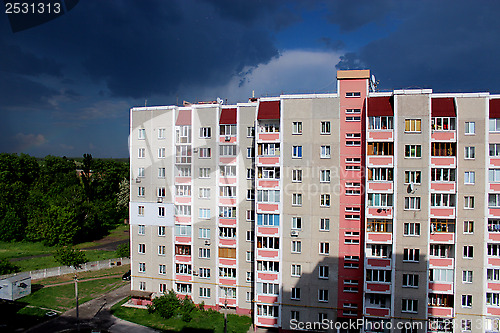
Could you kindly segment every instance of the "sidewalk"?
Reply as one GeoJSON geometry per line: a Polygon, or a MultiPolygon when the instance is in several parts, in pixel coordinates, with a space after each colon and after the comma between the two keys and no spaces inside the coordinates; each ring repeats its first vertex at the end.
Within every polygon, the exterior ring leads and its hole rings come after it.
{"type": "MultiPolygon", "coordinates": [[[[130,291],[130,284],[121,287],[79,306],[80,329],[85,329],[106,330],[113,333],[126,333],[130,332],[139,333],[153,333],[158,331],[133,323],[122,320],[113,316],[110,312],[111,307],[125,297],[129,295],[130,291]]],[[[76,309],[72,309],[64,313],[60,316],[36,326],[26,331],[32,333],[52,333],[70,329],[77,329],[76,314],[76,309]]]]}

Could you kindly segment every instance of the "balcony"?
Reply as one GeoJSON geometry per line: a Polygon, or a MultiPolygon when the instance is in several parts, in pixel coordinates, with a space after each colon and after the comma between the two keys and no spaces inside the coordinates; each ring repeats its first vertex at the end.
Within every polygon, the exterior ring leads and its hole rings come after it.
{"type": "Polygon", "coordinates": [[[368,192],[392,193],[393,193],[393,182],[391,181],[368,181],[368,192]]]}
{"type": "Polygon", "coordinates": [[[454,308],[453,307],[449,307],[431,306],[429,304],[428,309],[428,314],[429,316],[442,317],[453,317],[453,312],[454,308]]]}
{"type": "Polygon", "coordinates": [[[278,178],[277,180],[273,179],[258,179],[257,183],[257,187],[261,188],[272,189],[279,189],[280,184],[280,180],[278,178]]]}
{"type": "Polygon", "coordinates": [[[431,193],[437,192],[444,193],[449,193],[451,194],[456,193],[456,183],[454,182],[431,182],[431,193]]]}
{"type": "Polygon", "coordinates": [[[447,258],[435,257],[429,256],[429,266],[432,268],[451,269],[453,269],[454,265],[454,258],[447,258]]]}
{"type": "Polygon", "coordinates": [[[279,250],[260,249],[258,249],[257,252],[257,259],[261,259],[266,260],[268,259],[279,260],[279,250]]]}
{"type": "Polygon", "coordinates": [[[366,217],[369,218],[385,218],[392,219],[393,216],[392,207],[369,207],[367,208],[366,217]]]}
{"type": "Polygon", "coordinates": [[[391,293],[391,284],[389,283],[380,283],[366,282],[365,285],[365,291],[368,292],[378,293],[389,294],[391,293]]]}
{"type": "Polygon", "coordinates": [[[394,157],[391,155],[370,155],[366,157],[368,158],[367,166],[371,168],[372,167],[393,167],[394,165],[394,157]]]}
{"type": "Polygon", "coordinates": [[[497,292],[499,292],[500,290],[500,282],[489,282],[488,281],[487,286],[488,291],[497,292]]]}
{"type": "Polygon", "coordinates": [[[456,168],[456,157],[454,156],[432,156],[431,159],[431,168],[452,168],[452,169],[456,168]]]}
{"type": "Polygon", "coordinates": [[[432,131],[431,136],[431,142],[437,141],[446,142],[456,142],[456,132],[457,131],[454,130],[450,131],[432,131]]]}
{"type": "Polygon", "coordinates": [[[274,318],[262,317],[257,316],[257,325],[261,326],[270,327],[278,327],[278,318],[274,318]]]}
{"type": "Polygon", "coordinates": [[[395,132],[391,129],[387,130],[368,130],[367,134],[367,141],[392,141],[394,140],[394,136],[393,132],[395,132]]]}
{"type": "Polygon", "coordinates": [[[430,242],[433,243],[452,244],[454,244],[455,240],[455,234],[451,232],[431,232],[430,237],[430,242]]]}
{"type": "Polygon", "coordinates": [[[454,292],[454,286],[452,282],[429,282],[428,286],[429,290],[429,292],[436,293],[445,293],[449,294],[454,292]]]}
{"type": "Polygon", "coordinates": [[[370,305],[367,305],[364,310],[364,312],[366,316],[375,317],[381,317],[388,318],[390,315],[390,308],[371,307],[370,305]]]}
{"type": "Polygon", "coordinates": [[[500,157],[490,157],[489,162],[489,167],[492,168],[499,168],[500,166],[500,157]]]}
{"type": "Polygon", "coordinates": [[[366,263],[367,268],[390,268],[391,266],[391,259],[389,258],[375,258],[371,257],[373,258],[367,258],[366,263]]]}
{"type": "Polygon", "coordinates": [[[261,141],[270,142],[279,142],[280,140],[280,133],[278,132],[266,133],[268,132],[262,132],[257,134],[257,140],[261,141]]]}
{"type": "Polygon", "coordinates": [[[433,218],[454,219],[456,217],[455,208],[456,207],[431,207],[430,209],[431,215],[430,213],[431,218],[433,218]]]}

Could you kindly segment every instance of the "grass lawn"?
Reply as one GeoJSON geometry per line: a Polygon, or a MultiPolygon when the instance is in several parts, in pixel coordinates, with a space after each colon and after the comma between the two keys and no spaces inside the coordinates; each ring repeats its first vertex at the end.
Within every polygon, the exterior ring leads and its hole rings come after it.
{"type": "MultiPolygon", "coordinates": [[[[124,300],[113,306],[111,311],[116,317],[142,325],[168,332],[181,332],[185,333],[192,332],[207,332],[224,333],[224,319],[223,314],[215,311],[210,311],[196,312],[192,320],[188,323],[183,322],[180,318],[176,318],[164,319],[156,313],[151,314],[146,310],[142,309],[130,308],[120,306],[127,300],[124,300]]],[[[247,332],[251,324],[251,318],[246,316],[241,316],[230,314],[228,317],[228,333],[243,333],[247,332]]]]}
{"type": "MultiPolygon", "coordinates": [[[[21,268],[21,271],[28,271],[61,266],[53,259],[53,254],[57,248],[43,245],[41,242],[34,243],[26,242],[0,242],[0,259],[13,259],[34,256],[41,256],[12,262],[21,268]]],[[[75,248],[83,248],[100,245],[106,242],[128,239],[128,225],[119,225],[116,229],[112,230],[109,235],[102,239],[97,241],[78,244],[75,248]]],[[[86,250],[85,253],[89,261],[96,261],[117,258],[115,251],[91,250],[86,250]]]]}
{"type": "MultiPolygon", "coordinates": [[[[97,271],[93,271],[79,272],[78,274],[79,282],[86,279],[103,277],[117,275],[122,275],[130,269],[130,265],[124,265],[118,266],[112,268],[99,270],[97,271]]],[[[73,281],[73,273],[64,275],[37,280],[34,280],[34,284],[39,284],[44,286],[48,286],[61,283],[73,281]]]]}
{"type": "MultiPolygon", "coordinates": [[[[29,295],[19,300],[24,303],[37,307],[48,308],[60,311],[66,311],[76,306],[74,290],[75,288],[73,283],[51,287],[46,287],[33,292],[29,295]]],[[[115,289],[129,282],[127,281],[122,281],[120,277],[115,277],[113,278],[109,278],[90,281],[82,281],[78,283],[79,295],[79,302],[82,304],[107,292],[107,291],[115,289]]]]}

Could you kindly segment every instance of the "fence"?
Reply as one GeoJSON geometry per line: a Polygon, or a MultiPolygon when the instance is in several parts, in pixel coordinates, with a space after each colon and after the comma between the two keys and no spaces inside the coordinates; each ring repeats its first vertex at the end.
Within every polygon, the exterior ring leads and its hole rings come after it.
{"type": "MultiPolygon", "coordinates": [[[[99,270],[123,265],[130,264],[130,258],[118,258],[112,259],[99,261],[89,262],[83,265],[81,269],[78,270],[78,272],[91,271],[99,270]]],[[[56,267],[38,270],[30,271],[31,279],[34,280],[62,275],[75,273],[75,269],[71,267],[63,266],[59,266],[61,267],[56,267]]]]}

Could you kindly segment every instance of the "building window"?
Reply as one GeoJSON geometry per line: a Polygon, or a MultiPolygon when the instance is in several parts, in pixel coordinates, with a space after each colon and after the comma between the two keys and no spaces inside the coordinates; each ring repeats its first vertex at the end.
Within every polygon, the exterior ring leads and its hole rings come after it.
{"type": "Polygon", "coordinates": [[[368,196],[368,206],[375,207],[392,207],[393,205],[393,195],[391,194],[377,193],[369,193],[368,196]]]}
{"type": "Polygon", "coordinates": [[[432,142],[431,145],[431,155],[434,156],[456,156],[456,143],[450,142],[432,142]]]}
{"type": "Polygon", "coordinates": [[[464,229],[463,233],[466,234],[472,234],[474,231],[474,221],[464,221],[464,229]]]}
{"type": "Polygon", "coordinates": [[[300,217],[292,217],[292,222],[291,229],[298,230],[302,229],[302,218],[300,217]]]}
{"type": "Polygon", "coordinates": [[[159,286],[159,292],[163,294],[163,293],[167,292],[167,285],[163,283],[160,283],[159,286]]]}
{"type": "Polygon", "coordinates": [[[322,147],[321,145],[321,149],[320,156],[322,158],[330,158],[331,156],[331,150],[329,145],[323,145],[322,147]]]}
{"type": "Polygon", "coordinates": [[[158,168],[158,178],[165,178],[165,173],[166,175],[165,169],[166,168],[158,168]]]}
{"type": "Polygon", "coordinates": [[[254,158],[255,155],[254,150],[252,147],[247,147],[247,158],[252,159],[250,158],[254,158]]]}
{"type": "Polygon", "coordinates": [[[201,127],[200,130],[200,138],[207,139],[211,138],[211,127],[201,127]]]}
{"type": "Polygon", "coordinates": [[[421,145],[405,145],[405,157],[408,158],[421,158],[421,145]]]}
{"type": "Polygon", "coordinates": [[[465,270],[462,275],[462,282],[465,283],[472,283],[473,279],[473,271],[469,271],[465,270]]]}
{"type": "Polygon", "coordinates": [[[375,269],[367,269],[366,272],[366,281],[371,282],[375,282],[390,283],[391,281],[391,270],[375,269]]]}
{"type": "Polygon", "coordinates": [[[145,235],[145,225],[138,225],[138,234],[141,235],[145,235]]]}
{"type": "Polygon", "coordinates": [[[464,209],[474,209],[474,196],[465,196],[464,198],[465,200],[464,209]]]}
{"type": "Polygon", "coordinates": [[[319,254],[324,255],[329,255],[329,243],[327,242],[320,242],[319,245],[319,254]]]}
{"type": "Polygon", "coordinates": [[[141,254],[145,254],[146,252],[146,245],[144,244],[138,244],[138,253],[141,254]]]}
{"type": "Polygon", "coordinates": [[[318,301],[321,302],[328,302],[329,298],[329,291],[326,289],[319,289],[318,292],[318,301]]]}
{"type": "Polygon", "coordinates": [[[143,167],[139,167],[141,168],[138,168],[138,177],[145,177],[145,169],[143,167]]]}
{"type": "Polygon", "coordinates": [[[380,130],[393,129],[393,117],[391,116],[377,116],[375,117],[368,117],[369,123],[369,129],[372,130],[380,130]]]}
{"type": "Polygon", "coordinates": [[[280,202],[280,191],[278,190],[257,190],[257,202],[276,203],[280,202]]]}
{"type": "Polygon", "coordinates": [[[489,119],[489,132],[500,132],[500,119],[494,118],[493,119],[489,119]]]}
{"type": "Polygon", "coordinates": [[[251,168],[247,168],[246,177],[248,179],[254,179],[255,177],[255,170],[251,168]]]}
{"type": "Polygon", "coordinates": [[[403,260],[405,262],[419,262],[419,249],[410,249],[406,248],[404,249],[403,260]]]}
{"type": "Polygon", "coordinates": [[[330,121],[322,121],[321,124],[321,129],[320,134],[324,134],[323,135],[327,134],[331,134],[331,126],[330,121]]]}
{"type": "Polygon", "coordinates": [[[500,194],[488,194],[488,207],[493,208],[495,208],[500,207],[500,194]]]}
{"type": "Polygon", "coordinates": [[[246,254],[246,262],[253,262],[254,260],[254,253],[251,251],[247,251],[246,254]]]}
{"type": "Polygon", "coordinates": [[[163,274],[162,275],[166,274],[166,265],[162,264],[160,264],[159,267],[159,274],[163,274]]]}
{"type": "Polygon", "coordinates": [[[298,169],[293,169],[292,172],[292,182],[302,182],[302,170],[298,169]]]}
{"type": "Polygon", "coordinates": [[[489,144],[489,156],[492,157],[496,157],[500,156],[500,144],[489,144]]]}
{"type": "Polygon", "coordinates": [[[248,241],[253,242],[254,240],[254,231],[252,230],[248,230],[250,231],[246,231],[246,241],[248,241]]]}
{"type": "Polygon", "coordinates": [[[464,184],[474,184],[475,182],[475,172],[473,171],[465,171],[464,178],[464,184]]]}
{"type": "Polygon", "coordinates": [[[418,300],[408,299],[402,299],[402,312],[411,313],[418,313],[418,300]]]}
{"type": "Polygon", "coordinates": [[[475,134],[475,122],[465,122],[465,135],[471,135],[475,134]]]}
{"type": "Polygon", "coordinates": [[[177,172],[177,176],[180,177],[191,177],[191,167],[189,166],[176,166],[177,172]]]}
{"type": "Polygon", "coordinates": [[[302,158],[302,146],[292,146],[292,158],[302,158]]]}
{"type": "Polygon", "coordinates": [[[345,113],[348,114],[359,114],[361,113],[361,109],[346,109],[345,113]]]}
{"type": "Polygon", "coordinates": [[[146,264],[144,263],[139,263],[139,269],[138,271],[142,273],[144,273],[146,270],[146,264]]]}
{"type": "Polygon", "coordinates": [[[158,216],[161,217],[165,217],[165,207],[158,207],[158,216]]]}
{"type": "Polygon", "coordinates": [[[258,304],[257,307],[257,316],[261,317],[265,317],[278,318],[279,312],[279,308],[278,306],[264,305],[258,304]]]}
{"type": "Polygon", "coordinates": [[[210,219],[210,209],[204,208],[199,208],[199,218],[202,219],[210,219]]]}
{"type": "Polygon", "coordinates": [[[144,291],[146,290],[146,282],[141,281],[139,285],[139,290],[144,291]]]}
{"type": "Polygon", "coordinates": [[[475,159],[475,147],[465,147],[465,151],[464,156],[465,159],[475,159]]]}
{"type": "Polygon", "coordinates": [[[329,170],[320,170],[320,182],[325,183],[329,183],[330,181],[330,177],[331,171],[329,170]]]}
{"type": "MultiPolygon", "coordinates": [[[[219,153],[221,157],[228,156],[236,156],[237,154],[237,146],[235,145],[220,145],[219,148],[219,153]]],[[[209,149],[207,148],[201,148],[200,151],[201,154],[201,149],[209,149]]]]}
{"type": "Polygon", "coordinates": [[[456,118],[452,117],[433,117],[431,121],[432,130],[443,131],[455,130],[456,129],[455,125],[456,121],[456,118]]]}
{"type": "Polygon", "coordinates": [[[291,276],[296,277],[300,277],[301,275],[301,265],[299,264],[292,264],[291,267],[291,276]]]}
{"type": "Polygon", "coordinates": [[[230,227],[219,227],[219,237],[225,239],[231,239],[236,238],[236,228],[230,227]]]}
{"type": "Polygon", "coordinates": [[[346,92],[345,96],[348,98],[359,97],[361,96],[361,93],[359,92],[346,92]]]}
{"type": "Polygon", "coordinates": [[[140,216],[144,216],[144,212],[145,210],[144,206],[138,206],[138,215],[140,216]]]}
{"type": "MultiPolygon", "coordinates": [[[[211,148],[199,148],[199,158],[211,158],[211,148]]],[[[220,146],[221,150],[223,150],[222,148],[225,146],[220,146]]],[[[223,154],[222,156],[224,156],[223,154]]]]}
{"type": "Polygon", "coordinates": [[[158,158],[162,159],[165,158],[166,154],[166,149],[164,148],[159,148],[158,151],[158,158]]]}
{"type": "Polygon", "coordinates": [[[462,307],[466,307],[468,308],[472,307],[472,295],[462,295],[462,307]]]}
{"type": "Polygon", "coordinates": [[[219,126],[221,136],[236,136],[237,132],[237,126],[233,124],[229,125],[227,124],[223,124],[219,126]]]}
{"type": "Polygon", "coordinates": [[[257,214],[257,225],[262,226],[279,226],[279,214],[257,214]]]}
{"type": "Polygon", "coordinates": [[[165,137],[166,129],[164,128],[159,128],[158,131],[158,139],[165,139],[165,137]]]}
{"type": "Polygon", "coordinates": [[[220,176],[223,177],[236,177],[236,166],[224,165],[219,167],[220,176]]]}
{"type": "Polygon", "coordinates": [[[246,221],[252,222],[250,221],[255,221],[255,211],[253,210],[247,210],[246,213],[246,221]]]}
{"type": "Polygon", "coordinates": [[[209,199],[210,197],[210,188],[199,188],[199,198],[202,199],[209,199]]]}
{"type": "Polygon", "coordinates": [[[165,251],[166,247],[165,245],[159,245],[158,248],[158,255],[165,255],[165,251]]]}
{"type": "Polygon", "coordinates": [[[210,298],[210,288],[200,287],[199,290],[199,296],[202,298],[210,298]]]}
{"type": "Polygon", "coordinates": [[[328,218],[321,218],[320,221],[320,225],[319,230],[322,231],[329,231],[330,229],[330,219],[328,218]]]}
{"type": "Polygon", "coordinates": [[[138,139],[143,140],[145,139],[146,135],[145,129],[138,129],[138,139]]]}
{"type": "Polygon", "coordinates": [[[420,236],[420,223],[416,222],[407,222],[409,223],[404,223],[404,236],[420,236]]]}
{"type": "Polygon", "coordinates": [[[145,196],[145,187],[138,187],[138,196],[141,197],[145,196]]]}
{"type": "Polygon", "coordinates": [[[489,177],[489,182],[492,183],[496,183],[500,182],[500,169],[489,169],[488,175],[489,177]]]}
{"type": "Polygon", "coordinates": [[[199,178],[210,178],[210,168],[199,168],[199,178]]]}
{"type": "Polygon", "coordinates": [[[431,171],[431,181],[442,182],[454,182],[455,180],[455,169],[439,168],[432,168],[431,171]]]}
{"type": "Polygon", "coordinates": [[[405,132],[411,132],[415,133],[417,132],[421,132],[421,119],[405,119],[405,132]]]}
{"type": "Polygon", "coordinates": [[[166,227],[164,226],[158,226],[158,236],[165,236],[166,231],[166,227]]]}
{"type": "Polygon", "coordinates": [[[418,288],[419,281],[419,277],[418,274],[403,274],[403,281],[402,285],[403,287],[414,288],[418,288]]]}
{"type": "Polygon", "coordinates": [[[292,206],[302,206],[302,194],[300,193],[293,193],[292,196],[292,206]]]}
{"type": "Polygon", "coordinates": [[[461,329],[464,333],[465,332],[471,331],[472,323],[473,322],[469,319],[462,319],[461,322],[461,329]]]}
{"type": "Polygon", "coordinates": [[[299,241],[295,240],[291,242],[291,252],[294,253],[301,253],[301,241],[299,241]]]}
{"type": "Polygon", "coordinates": [[[251,138],[255,137],[255,129],[252,125],[251,127],[247,127],[247,138],[251,138]]]}
{"type": "Polygon", "coordinates": [[[191,236],[191,226],[189,225],[175,225],[174,234],[176,236],[191,236]]]}
{"type": "Polygon", "coordinates": [[[176,292],[180,294],[191,294],[192,290],[192,285],[190,284],[180,283],[176,283],[176,292]]]}
{"type": "Polygon", "coordinates": [[[302,133],[302,122],[293,122],[293,125],[292,134],[297,135],[303,134],[302,133]]]}
{"type": "MultiPolygon", "coordinates": [[[[421,182],[421,171],[405,171],[405,184],[420,184],[421,182]]],[[[391,168],[390,170],[392,170],[391,168]]]]}
{"type": "Polygon", "coordinates": [[[319,266],[319,276],[317,276],[321,279],[328,279],[329,277],[329,266],[319,266]]]}
{"type": "Polygon", "coordinates": [[[300,288],[291,288],[291,299],[294,300],[300,300],[300,288]]]}
{"type": "Polygon", "coordinates": [[[145,158],[145,148],[139,148],[138,151],[138,158],[145,158]]]}
{"type": "Polygon", "coordinates": [[[464,246],[463,249],[463,258],[466,259],[473,259],[473,246],[464,246]]]}
{"type": "Polygon", "coordinates": [[[330,207],[330,194],[321,194],[320,197],[320,207],[330,207]]]}
{"type": "Polygon", "coordinates": [[[420,210],[421,197],[405,197],[405,210],[420,210]]]}
{"type": "Polygon", "coordinates": [[[290,319],[293,320],[298,321],[296,322],[300,321],[299,311],[292,310],[290,313],[290,319]]]}
{"type": "Polygon", "coordinates": [[[456,198],[455,194],[447,194],[435,193],[431,193],[431,207],[455,207],[455,204],[456,198]]]}

